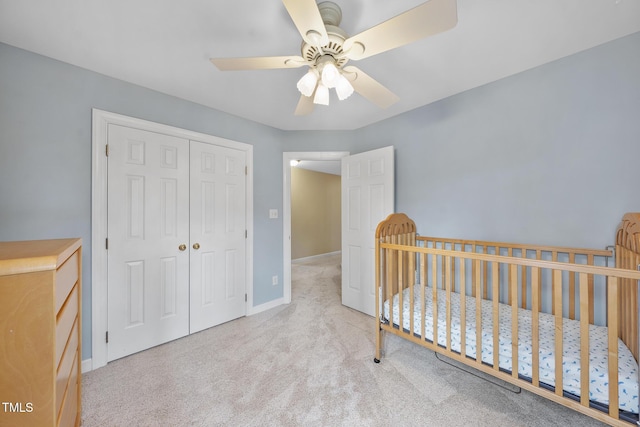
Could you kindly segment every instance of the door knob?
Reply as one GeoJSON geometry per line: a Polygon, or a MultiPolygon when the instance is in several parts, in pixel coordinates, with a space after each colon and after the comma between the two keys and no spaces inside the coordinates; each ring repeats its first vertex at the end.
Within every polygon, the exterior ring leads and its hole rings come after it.
{"type": "Polygon", "coordinates": [[[185,245],[187,244],[183,244],[179,245],[179,250],[181,251],[185,251],[187,246],[185,245]]]}
{"type": "Polygon", "coordinates": [[[194,243],[193,245],[193,249],[198,250],[200,247],[199,243],[194,243]]]}

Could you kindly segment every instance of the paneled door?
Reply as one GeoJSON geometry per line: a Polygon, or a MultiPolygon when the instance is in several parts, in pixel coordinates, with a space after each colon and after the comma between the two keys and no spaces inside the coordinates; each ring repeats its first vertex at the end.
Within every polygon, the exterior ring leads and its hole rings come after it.
{"type": "Polygon", "coordinates": [[[108,134],[108,236],[108,362],[242,316],[246,314],[246,283],[246,152],[239,150],[109,123],[108,134]]]}
{"type": "Polygon", "coordinates": [[[392,146],[344,157],[341,165],[342,185],[342,304],[370,315],[375,316],[374,250],[375,246],[375,231],[378,223],[394,211],[394,148],[392,146]]]}
{"type": "Polygon", "coordinates": [[[108,360],[113,360],[189,334],[189,252],[186,248],[189,241],[189,140],[111,124],[108,129],[109,154],[108,161],[108,339],[108,360]]]}
{"type": "Polygon", "coordinates": [[[191,141],[191,191],[190,210],[191,224],[190,237],[191,247],[190,266],[191,275],[190,334],[245,315],[245,270],[244,266],[246,233],[245,202],[246,189],[245,184],[246,154],[242,151],[221,147],[195,141],[191,141]]]}

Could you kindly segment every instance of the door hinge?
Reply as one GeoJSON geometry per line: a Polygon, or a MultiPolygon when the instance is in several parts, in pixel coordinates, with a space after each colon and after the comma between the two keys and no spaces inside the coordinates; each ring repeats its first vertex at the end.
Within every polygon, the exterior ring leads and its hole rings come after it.
{"type": "Polygon", "coordinates": [[[109,338],[108,331],[106,331],[105,336],[105,340],[107,344],[109,342],[109,338]]]}
{"type": "Polygon", "coordinates": [[[245,294],[245,301],[246,303],[248,298],[246,292],[245,294]]]}
{"type": "Polygon", "coordinates": [[[245,230],[245,238],[248,238],[248,230],[245,230]]]}
{"type": "Polygon", "coordinates": [[[248,175],[248,166],[245,166],[245,175],[248,175]]]}
{"type": "Polygon", "coordinates": [[[105,241],[105,249],[108,250],[108,238],[106,238],[105,241]]]}
{"type": "Polygon", "coordinates": [[[105,154],[108,158],[109,154],[109,146],[110,145],[106,144],[105,149],[105,154]]]}

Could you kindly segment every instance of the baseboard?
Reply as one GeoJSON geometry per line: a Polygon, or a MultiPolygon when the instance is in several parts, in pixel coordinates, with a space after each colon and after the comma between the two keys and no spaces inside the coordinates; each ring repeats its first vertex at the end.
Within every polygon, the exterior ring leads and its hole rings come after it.
{"type": "Polygon", "coordinates": [[[341,254],[341,251],[336,251],[332,252],[305,257],[294,259],[292,259],[292,262],[303,262],[305,261],[323,257],[328,256],[341,254]]]}
{"type": "Polygon", "coordinates": [[[266,311],[284,304],[284,298],[280,298],[257,306],[255,306],[250,308],[248,314],[247,312],[247,316],[255,315],[256,314],[266,311]]]}
{"type": "Polygon", "coordinates": [[[82,374],[93,370],[93,368],[92,359],[90,358],[88,359],[82,360],[81,367],[82,374]]]}

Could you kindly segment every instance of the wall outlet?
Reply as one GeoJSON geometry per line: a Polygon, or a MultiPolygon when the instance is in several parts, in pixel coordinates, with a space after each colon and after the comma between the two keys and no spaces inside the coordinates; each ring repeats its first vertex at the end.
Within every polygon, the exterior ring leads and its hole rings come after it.
{"type": "Polygon", "coordinates": [[[269,218],[272,219],[277,219],[278,217],[278,210],[276,209],[270,209],[269,212],[269,218]]]}
{"type": "Polygon", "coordinates": [[[277,275],[273,276],[272,277],[272,285],[278,285],[278,282],[279,280],[277,275]]]}

